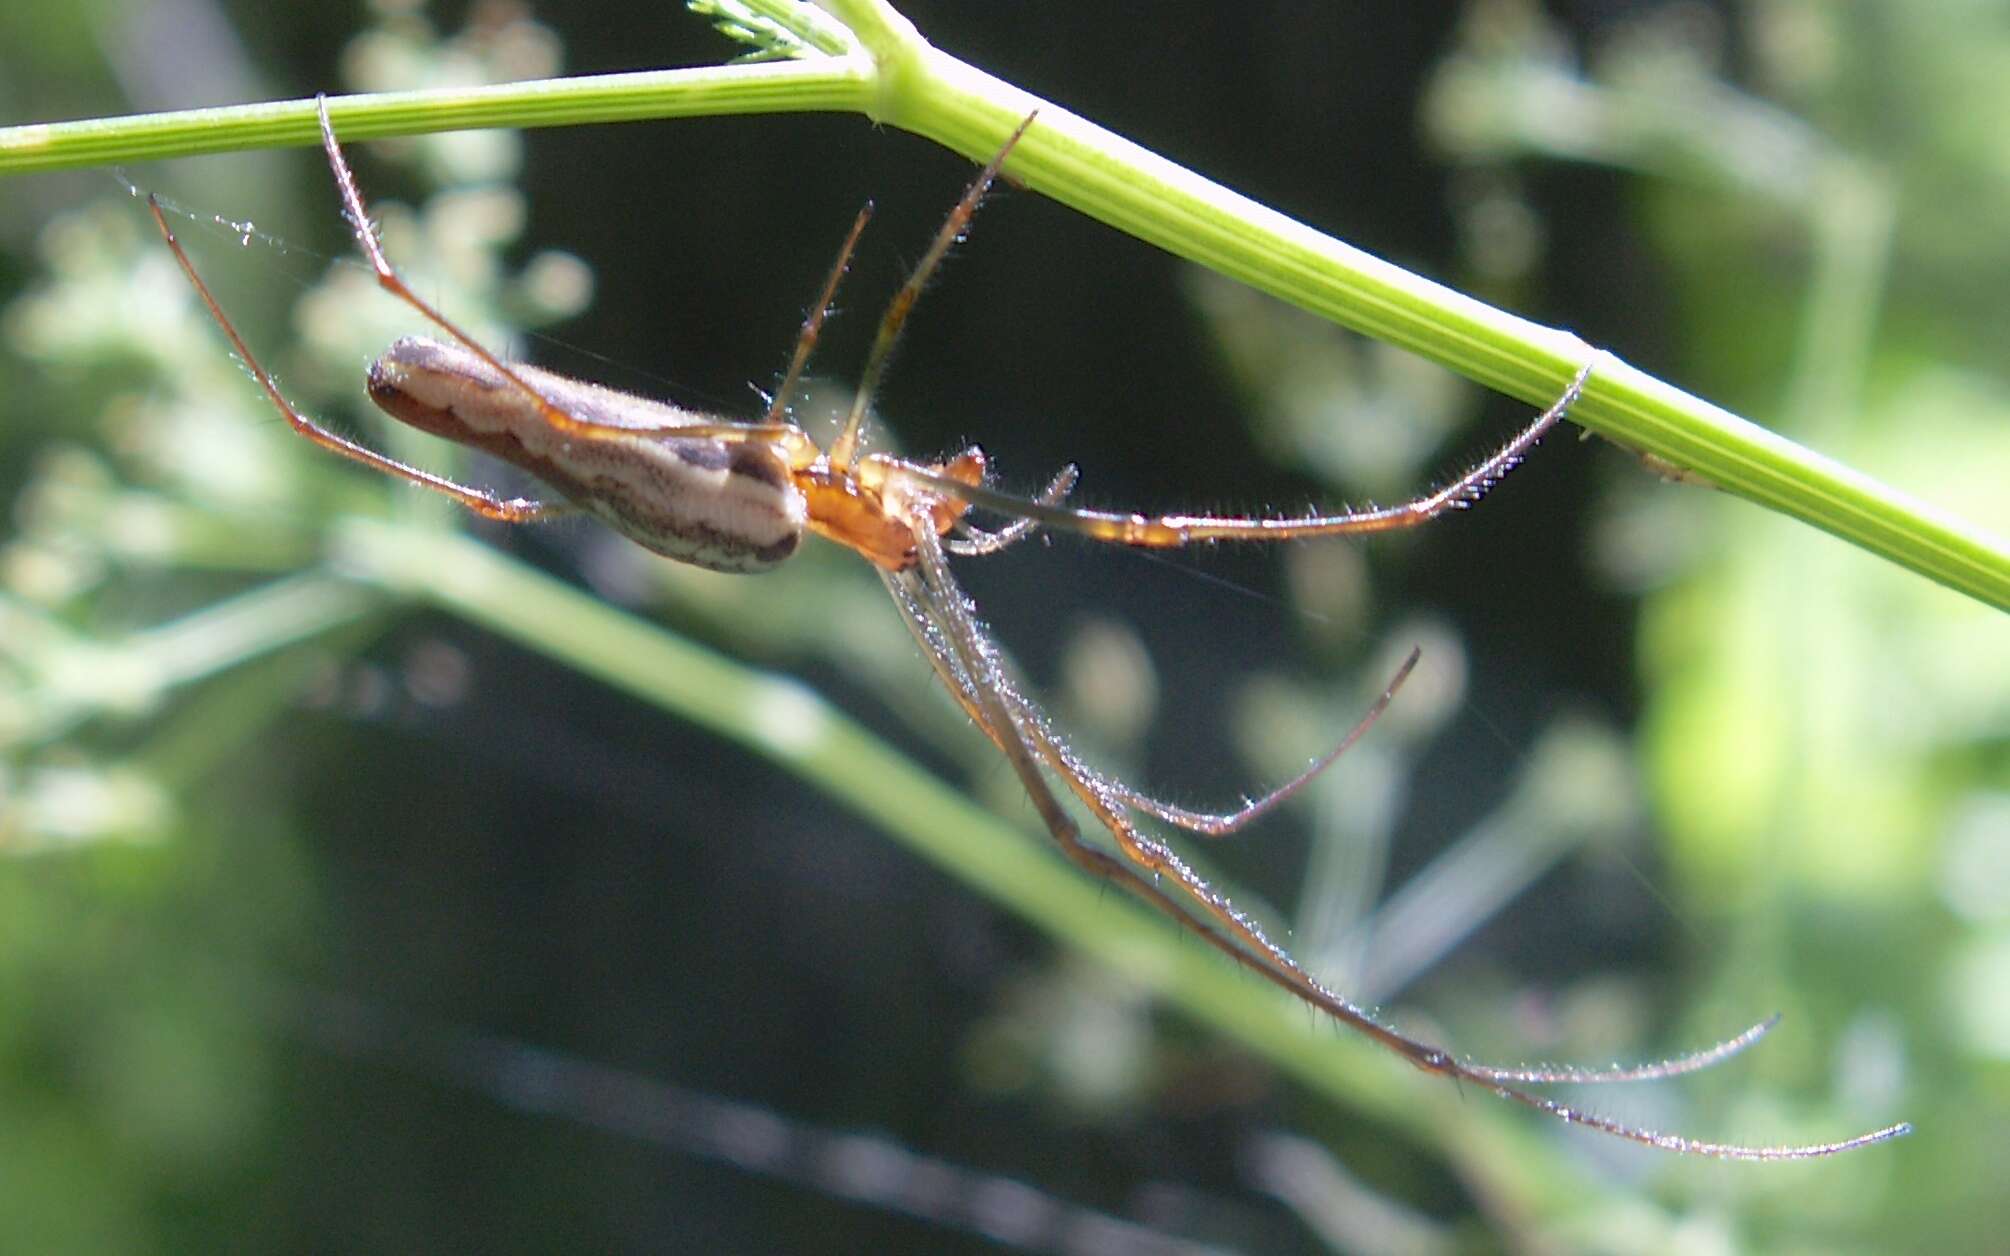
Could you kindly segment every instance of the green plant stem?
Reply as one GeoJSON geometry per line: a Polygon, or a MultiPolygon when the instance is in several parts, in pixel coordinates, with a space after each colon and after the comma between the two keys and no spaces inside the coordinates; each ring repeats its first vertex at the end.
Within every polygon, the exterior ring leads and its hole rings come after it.
{"type": "MultiPolygon", "coordinates": [[[[331,100],[331,112],[344,137],[356,139],[491,126],[527,127],[737,113],[853,111],[928,137],[975,159],[988,159],[1029,112],[1040,116],[1009,162],[1013,178],[1104,222],[1350,328],[1419,353],[1482,384],[1541,407],[1556,396],[1594,350],[1572,334],[1519,318],[1382,261],[1256,203],[932,47],[884,0],[827,0],[860,43],[859,53],[760,64],[537,81],[481,88],[380,94],[331,100]]],[[[1584,427],[1767,508],[1797,518],[1997,608],[2010,609],[2010,542],[1608,357],[1598,366],[1571,417],[1584,427]]],[[[0,129],[0,174],[316,142],[312,101],[295,102],[0,129]]]]}
{"type": "MultiPolygon", "coordinates": [[[[345,141],[471,129],[552,127],[688,116],[858,110],[871,98],[866,66],[852,58],[825,59],[535,80],[503,84],[330,97],[330,113],[345,141]]],[[[308,99],[0,128],[0,176],[257,149],[319,145],[316,100],[308,99]]]]}

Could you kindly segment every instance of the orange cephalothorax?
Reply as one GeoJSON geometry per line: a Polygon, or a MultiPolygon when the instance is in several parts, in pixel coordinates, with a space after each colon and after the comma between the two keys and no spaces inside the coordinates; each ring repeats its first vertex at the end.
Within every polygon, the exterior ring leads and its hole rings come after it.
{"type": "MultiPolygon", "coordinates": [[[[888,571],[906,571],[917,562],[914,533],[916,525],[929,527],[937,536],[946,535],[970,509],[968,503],[899,482],[900,470],[913,466],[883,455],[869,455],[848,471],[838,471],[822,463],[796,473],[796,481],[807,503],[808,526],[819,535],[850,548],[888,571]]],[[[925,470],[972,486],[981,485],[986,470],[983,453],[973,447],[954,458],[925,470]]]]}

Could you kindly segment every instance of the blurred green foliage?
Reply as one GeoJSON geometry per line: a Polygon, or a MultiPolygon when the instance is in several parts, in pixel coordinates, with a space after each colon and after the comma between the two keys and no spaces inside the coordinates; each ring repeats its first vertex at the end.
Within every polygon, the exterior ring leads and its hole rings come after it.
{"type": "MultiPolygon", "coordinates": [[[[1610,572],[1643,592],[1640,657],[1647,698],[1639,732],[1671,882],[1700,926],[1739,939],[1701,979],[1699,1010],[1756,999],[1788,1009],[1792,1030],[1829,1040],[1839,1103],[1863,1112],[1886,1110],[1894,1095],[1920,1127],[1887,1191],[1851,1224],[1871,1247],[1985,1251],[2010,1215],[1986,1168],[2004,1154],[2004,1052],[1977,1028],[2010,987],[1976,980],[2010,923],[2010,833],[2001,802],[2010,783],[2010,632],[1999,614],[1876,565],[1855,562],[1809,532],[1697,492],[1643,496],[1615,494],[1597,549],[1610,572]],[[1655,535],[1701,538],[1652,550],[1655,535]]],[[[2010,24],[2000,4],[1839,6],[1779,0],[1737,7],[1735,87],[1720,12],[1673,5],[1609,32],[1581,72],[1527,5],[1476,5],[1465,44],[1439,79],[1437,136],[1480,170],[1540,157],[1634,170],[1633,207],[1677,298],[1678,352],[1666,369],[1742,412],[1769,415],[1781,430],[2000,530],[2010,525],[2010,386],[2001,348],[2004,319],[2010,153],[1980,120],[2007,91],[1997,72],[2010,54],[2010,24]]],[[[1864,1201],[1796,1193],[1763,1209],[1783,1237],[1811,1206],[1853,1210],[1864,1201]]]]}
{"type": "MultiPolygon", "coordinates": [[[[510,1241],[529,1251],[606,1236],[660,1206],[662,1244],[840,1245],[813,1190],[794,1229],[747,1221],[773,1201],[615,1161],[603,1147],[435,1117],[428,1088],[325,1075],[271,1023],[287,981],[380,975],[389,999],[468,1016],[508,955],[541,974],[478,1013],[724,1090],[756,1083],[700,1064],[699,1039],[752,1062],[785,1027],[805,1044],[771,1098],[837,1124],[860,1123],[1117,1210],[1132,1182],[1191,1174],[1199,1213],[1165,1223],[1231,1247],[1369,1246],[1372,1206],[1406,1218],[1387,1232],[1439,1249],[1984,1251],[2010,1220],[1995,1179],[2010,1139],[2010,637],[1999,615],[1702,487],[1654,484],[1632,458],[1604,459],[1601,500],[1563,550],[1595,569],[1599,594],[1570,604],[1563,655],[1637,614],[1636,718],[1560,686],[1532,697],[1513,757],[1452,779],[1495,777],[1434,860],[1403,853],[1419,812],[1440,818],[1451,737],[1497,710],[1471,700],[1485,637],[1403,597],[1409,553],[1308,546],[1285,557],[1300,662],[1250,667],[1244,629],[1185,627],[1164,678],[1130,627],[1055,611],[1041,647],[1058,708],[1110,764],[1149,764],[1152,724],[1195,724],[1159,690],[1202,675],[1228,694],[1248,777],[1288,775],[1415,641],[1431,663],[1304,808],[1310,859],[1276,874],[1222,853],[1314,969],[1471,1047],[1581,1059],[1710,1041],[1773,1008],[1788,1017],[1772,1043],[1712,1076],[1607,1100],[1631,1120],[1739,1139],[1839,1136],[1904,1117],[1921,1131],[1898,1146],[1792,1169],[1685,1164],[1542,1129],[1586,1164],[1567,1201],[1489,1199],[1486,1174],[1321,1108],[1066,962],[991,960],[985,987],[897,1034],[891,1004],[928,1002],[880,942],[816,931],[821,913],[904,917],[841,868],[808,885],[756,860],[782,939],[799,967],[870,970],[849,1014],[809,1000],[795,1021],[770,976],[734,1017],[681,1011],[738,953],[633,1012],[587,979],[640,944],[601,918],[634,853],[537,870],[591,925],[545,958],[472,903],[510,855],[497,812],[568,844],[639,826],[678,856],[661,886],[670,947],[733,931],[668,885],[708,898],[706,847],[750,847],[833,822],[768,780],[728,787],[724,818],[602,812],[552,765],[611,761],[571,749],[578,691],[527,684],[450,633],[408,627],[396,593],[344,578],[338,527],[357,514],[424,529],[465,525],[434,501],[361,475],[292,437],[231,363],[136,204],[120,195],[57,215],[28,181],[0,212],[0,375],[14,404],[0,432],[0,492],[12,505],[0,569],[0,1093],[0,1215],[38,1250],[202,1250],[251,1234],[273,1245],[401,1248],[510,1241]],[[1144,1152],[1190,1138],[1197,1108],[1211,1147],[1283,1127],[1317,1136],[1336,1176],[1313,1198],[1218,1162],[1144,1152]],[[1571,887],[1521,959],[1459,945],[1532,884],[1571,887]],[[504,738],[409,737],[500,688],[504,738]],[[959,1093],[919,1089],[910,1040],[938,1033],[959,1093]],[[490,777],[454,753],[490,758],[529,786],[481,811],[490,777]],[[437,896],[455,906],[413,934],[388,904],[437,896]],[[416,881],[403,848],[437,847],[446,882],[416,881]],[[1635,954],[1586,954],[1644,924],[1658,941],[1635,954]],[[1259,1190],[1293,1204],[1294,1222],[1261,1213],[1259,1190]],[[429,787],[474,816],[413,801],[429,787]],[[384,1147],[341,1129],[403,1130],[384,1147]]],[[[2010,32],[1999,5],[1657,4],[1573,42],[1530,3],[1481,0],[1444,49],[1422,111],[1446,158],[1468,285],[1515,306],[1576,264],[1621,325],[1612,258],[1581,251],[1543,192],[1559,161],[1619,172],[1638,255],[1669,295],[1659,372],[1961,514],[2010,526],[2010,382],[2001,368],[2009,154],[1992,124],[2010,32]]],[[[934,692],[870,576],[844,556],[812,552],[786,577],[744,582],[677,570],[574,530],[540,551],[692,636],[848,695],[1014,816],[1017,786],[934,692]]],[[[1430,476],[1475,406],[1444,378],[1199,276],[1184,287],[1265,454],[1330,498],[1392,497],[1430,476]]],[[[489,133],[383,147],[420,209],[377,199],[387,247],[427,294],[489,335],[578,311],[592,283],[565,254],[523,257],[517,138],[489,133]]],[[[174,222],[302,408],[366,425],[355,368],[410,322],[356,270],[220,222],[174,222]]],[[[549,31],[484,7],[464,35],[441,40],[405,5],[386,5],[341,61],[353,87],[549,73],[558,53],[549,31]]],[[[31,7],[1,17],[0,105],[9,121],[51,117],[123,26],[31,7]]],[[[336,223],[314,163],[273,156],[206,189],[195,213],[236,212],[240,186],[271,182],[292,222],[336,223]]],[[[633,776],[674,736],[655,716],[622,730],[633,776]]],[[[454,453],[372,426],[371,440],[451,474],[454,453]]],[[[740,782],[723,751],[698,744],[699,767],[740,782]]]]}

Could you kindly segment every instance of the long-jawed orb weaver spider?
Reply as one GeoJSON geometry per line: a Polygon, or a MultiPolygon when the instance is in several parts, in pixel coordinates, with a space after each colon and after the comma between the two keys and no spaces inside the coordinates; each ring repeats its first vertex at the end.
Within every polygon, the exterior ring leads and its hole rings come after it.
{"type": "Polygon", "coordinates": [[[1084,764],[1017,682],[950,570],[949,556],[994,553],[1041,525],[1120,545],[1160,549],[1216,541],[1271,542],[1405,529],[1474,504],[1563,416],[1591,374],[1585,365],[1560,398],[1501,449],[1446,487],[1402,505],[1291,518],[1120,514],[1065,506],[1077,472],[1065,468],[1036,499],[1019,498],[988,487],[983,454],[976,447],[938,464],[922,464],[862,449],[866,409],[907,318],[935,267],[963,232],[1033,117],[1028,117],[967,189],[883,315],[848,417],[827,451],[787,418],[785,411],[870,212],[860,212],[799,335],[792,359],[763,419],[742,424],[503,361],[408,288],[385,257],[323,101],[319,113],[323,145],[353,233],[382,287],[445,332],[450,343],[415,337],[398,340],[370,369],[367,388],[376,405],[407,424],[509,461],[560,492],[563,502],[500,498],[389,458],[318,425],[288,402],[198,275],[152,196],[149,211],[196,292],[265,395],[299,434],[354,461],[450,497],[483,517],[519,524],[584,511],[663,556],[726,572],[764,571],[794,553],[806,528],[852,549],[871,561],[931,665],[963,710],[1006,757],[1060,850],[1079,867],[1135,894],[1244,967],[1428,1072],[1470,1083],[1570,1124],[1671,1151],[1757,1161],[1831,1155],[1908,1132],[1902,1124],[1838,1142],[1791,1146],[1752,1146],[1701,1141],[1626,1124],[1534,1094],[1529,1085],[1659,1080],[1709,1067],[1748,1047],[1771,1029],[1771,1019],[1707,1050],[1629,1069],[1501,1068],[1475,1063],[1401,1033],[1321,983],[1135,818],[1141,814],[1208,838],[1231,834],[1293,795],[1348,748],[1385,708],[1417,660],[1414,651],[1348,736],[1295,779],[1230,813],[1205,815],[1155,800],[1084,764]],[[1055,781],[1107,830],[1122,858],[1086,842],[1055,781]],[[1011,520],[993,532],[968,520],[974,508],[1011,520]]]}

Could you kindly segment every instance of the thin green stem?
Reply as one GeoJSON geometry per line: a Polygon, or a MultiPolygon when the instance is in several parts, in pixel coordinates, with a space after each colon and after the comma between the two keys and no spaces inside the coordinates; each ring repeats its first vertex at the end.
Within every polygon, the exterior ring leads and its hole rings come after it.
{"type": "Polygon", "coordinates": [[[377,609],[378,601],[368,591],[319,571],[285,577],[214,603],[171,622],[106,643],[71,633],[14,600],[0,601],[0,621],[22,663],[36,673],[35,703],[24,708],[12,733],[19,744],[45,743],[59,738],[85,719],[104,714],[134,716],[149,713],[173,692],[270,654],[350,625],[377,609]]]}
{"type": "MultiPolygon", "coordinates": [[[[526,127],[737,113],[855,111],[938,141],[974,159],[988,159],[1029,112],[1041,114],[1009,162],[1012,178],[1111,225],[1350,328],[1405,348],[1533,405],[1547,405],[1594,351],[1574,335],[1511,315],[1372,256],[1281,215],[932,47],[885,0],[829,0],[828,8],[857,36],[860,53],[748,65],[550,80],[487,87],[347,97],[330,103],[337,128],[351,139],[494,126],[526,127]]],[[[1571,417],[1584,427],[1767,508],[1794,517],[1993,606],[2010,610],[2010,542],[1609,357],[1599,366],[1571,417]]],[[[314,142],[313,102],[297,102],[0,129],[0,174],[314,142]]]]}
{"type": "MultiPolygon", "coordinates": [[[[693,116],[811,112],[861,111],[870,100],[869,67],[853,58],[818,59],[537,80],[493,85],[378,93],[330,98],[330,114],[345,141],[473,129],[550,127],[693,116]]],[[[315,99],[298,100],[0,128],[0,175],[149,161],[216,153],[320,144],[315,99]]]]}

